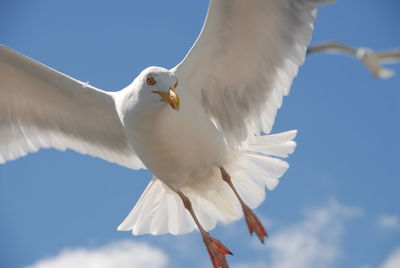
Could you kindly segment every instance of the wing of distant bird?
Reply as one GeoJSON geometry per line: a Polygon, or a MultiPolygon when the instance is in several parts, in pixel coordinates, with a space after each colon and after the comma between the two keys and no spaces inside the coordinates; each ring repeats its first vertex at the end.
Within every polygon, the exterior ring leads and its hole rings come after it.
{"type": "Polygon", "coordinates": [[[353,48],[344,44],[336,42],[328,42],[321,44],[317,45],[308,48],[307,53],[310,54],[319,52],[336,53],[342,53],[347,54],[354,57],[362,62],[364,66],[368,68],[375,77],[384,79],[389,78],[395,75],[395,72],[382,66],[382,64],[387,64],[396,63],[400,61],[400,50],[396,49],[385,51],[376,52],[369,48],[353,48]]]}

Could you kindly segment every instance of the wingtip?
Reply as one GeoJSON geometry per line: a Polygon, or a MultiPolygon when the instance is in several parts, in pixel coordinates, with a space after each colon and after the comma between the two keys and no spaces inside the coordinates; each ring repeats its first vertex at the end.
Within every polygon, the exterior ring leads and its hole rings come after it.
{"type": "Polygon", "coordinates": [[[122,224],[124,223],[121,223],[117,228],[118,231],[128,231],[132,230],[130,228],[126,228],[128,227],[122,224]]]}
{"type": "Polygon", "coordinates": [[[286,134],[289,140],[291,140],[295,139],[298,133],[298,130],[296,129],[292,130],[291,130],[276,134],[277,135],[282,134],[286,134]]]}
{"type": "Polygon", "coordinates": [[[297,129],[295,129],[293,130],[290,131],[293,133],[293,139],[297,137],[298,131],[297,129]]]}

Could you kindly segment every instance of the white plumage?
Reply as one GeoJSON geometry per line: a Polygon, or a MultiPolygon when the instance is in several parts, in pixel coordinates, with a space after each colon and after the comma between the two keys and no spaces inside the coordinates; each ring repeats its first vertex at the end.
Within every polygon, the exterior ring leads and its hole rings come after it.
{"type": "MultiPolygon", "coordinates": [[[[244,1],[235,1],[211,1],[207,18],[200,35],[188,54],[180,64],[170,71],[179,78],[178,94],[189,92],[202,106],[224,138],[230,150],[230,154],[222,165],[230,172],[235,184],[243,199],[253,208],[258,206],[265,198],[264,187],[273,188],[288,167],[285,162],[272,156],[285,157],[294,150],[295,144],[292,140],[296,132],[274,136],[275,141],[262,143],[267,137],[259,137],[260,132],[269,133],[272,127],[277,109],[281,106],[283,96],[288,94],[292,80],[297,73],[298,66],[303,63],[306,49],[311,37],[312,23],[315,18],[315,4],[322,1],[268,1],[260,0],[244,1]],[[251,151],[252,156],[245,155],[245,151],[251,151]],[[275,146],[279,148],[279,152],[272,150],[275,146]]],[[[161,184],[156,182],[148,184],[147,193],[143,195],[131,213],[119,227],[120,230],[133,230],[133,234],[158,234],[167,232],[178,234],[192,231],[196,226],[183,206],[179,206],[175,217],[173,213],[164,213],[163,195],[175,195],[173,191],[162,190],[161,184]],[[167,226],[156,225],[157,222],[175,222],[167,226]],[[151,194],[160,191],[164,194],[156,195],[151,194]],[[182,228],[175,227],[180,224],[182,228]]],[[[206,230],[213,229],[218,221],[226,224],[241,217],[242,211],[235,197],[229,188],[219,177],[219,172],[214,170],[213,174],[202,180],[208,186],[211,182],[213,187],[186,187],[185,192],[194,204],[194,208],[206,230]]]]}
{"type": "MultiPolygon", "coordinates": [[[[288,164],[284,161],[270,156],[285,157],[294,151],[296,143],[292,140],[296,135],[296,131],[289,131],[284,133],[257,137],[256,143],[237,153],[236,160],[229,163],[226,167],[231,173],[235,185],[238,191],[250,207],[254,208],[261,204],[265,197],[265,186],[271,191],[279,184],[279,179],[288,168],[288,164]]],[[[191,232],[197,227],[183,206],[180,205],[181,201],[174,191],[167,187],[157,178],[153,178],[129,215],[119,227],[119,230],[132,230],[135,235],[150,233],[156,235],[165,233],[180,234],[191,232]]],[[[194,209],[198,215],[200,221],[206,230],[210,230],[214,228],[218,221],[227,224],[242,217],[242,212],[239,204],[228,186],[220,179],[219,174],[215,174],[210,181],[205,181],[203,187],[192,187],[184,189],[186,194],[192,201],[194,209]]]]}
{"type": "Polygon", "coordinates": [[[71,149],[83,154],[88,154],[134,169],[145,168],[137,157],[127,139],[115,109],[114,99],[111,93],[100,90],[47,67],[24,56],[4,46],[0,46],[0,164],[24,156],[28,153],[35,152],[42,148],[53,148],[61,150],[71,149]]]}
{"type": "Polygon", "coordinates": [[[306,48],[310,40],[315,14],[315,5],[330,2],[321,0],[212,0],[204,26],[196,42],[182,62],[170,70],[152,66],[145,70],[125,89],[114,93],[103,91],[53,70],[5,47],[0,47],[0,163],[15,159],[42,148],[70,149],[114,162],[132,169],[147,168],[155,175],[132,211],[119,227],[119,230],[133,230],[134,234],[160,234],[165,233],[180,234],[192,231],[196,225],[182,204],[177,192],[182,192],[190,199],[199,220],[206,230],[213,229],[218,222],[226,224],[243,216],[240,204],[231,189],[221,178],[220,167],[224,167],[230,174],[234,185],[242,199],[252,208],[256,207],[265,199],[265,186],[272,191],[288,167],[287,163],[281,159],[293,152],[296,144],[292,141],[297,131],[264,136],[259,136],[262,132],[270,133],[277,109],[281,106],[283,96],[288,94],[292,81],[304,59],[306,48]],[[168,91],[180,96],[180,110],[176,111],[179,99],[168,106],[168,91]]]}

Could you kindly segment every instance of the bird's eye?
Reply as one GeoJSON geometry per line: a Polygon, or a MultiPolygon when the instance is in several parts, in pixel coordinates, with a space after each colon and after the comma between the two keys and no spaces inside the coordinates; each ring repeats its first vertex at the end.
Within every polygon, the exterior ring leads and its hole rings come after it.
{"type": "Polygon", "coordinates": [[[174,85],[174,90],[178,85],[178,80],[177,80],[174,85]]]}
{"type": "Polygon", "coordinates": [[[147,84],[151,86],[155,85],[156,84],[156,80],[151,76],[148,76],[146,80],[147,84]]]}

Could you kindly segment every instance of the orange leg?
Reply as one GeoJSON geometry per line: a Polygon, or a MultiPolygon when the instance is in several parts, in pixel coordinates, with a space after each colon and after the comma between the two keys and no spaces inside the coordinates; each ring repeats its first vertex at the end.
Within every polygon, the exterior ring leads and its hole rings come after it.
{"type": "Polygon", "coordinates": [[[231,180],[231,177],[223,167],[220,168],[222,178],[231,188],[235,194],[239,201],[241,205],[249,231],[251,235],[255,232],[260,241],[264,244],[266,236],[268,238],[268,234],[264,227],[258,218],[252,210],[245,204],[236,190],[231,180]]]}
{"type": "Polygon", "coordinates": [[[229,268],[225,255],[228,254],[233,255],[230,250],[223,245],[220,241],[214,238],[207,233],[201,225],[192,207],[191,202],[187,196],[182,193],[183,192],[177,191],[178,194],[182,200],[185,207],[190,213],[194,220],[202,236],[203,240],[211,259],[214,268],[229,268]]]}

